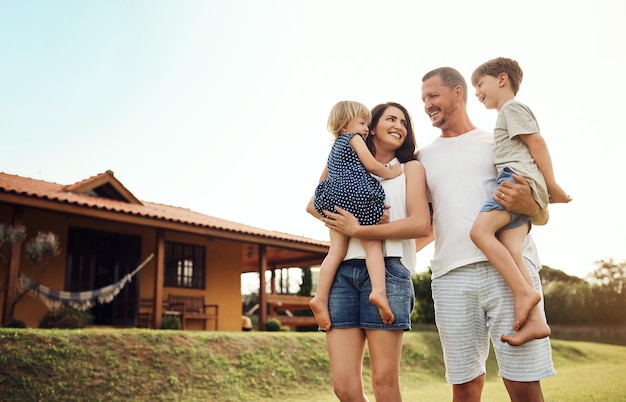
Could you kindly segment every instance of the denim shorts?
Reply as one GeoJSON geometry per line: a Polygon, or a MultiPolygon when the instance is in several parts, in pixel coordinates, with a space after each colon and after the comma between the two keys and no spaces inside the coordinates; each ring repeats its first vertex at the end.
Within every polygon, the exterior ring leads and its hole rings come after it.
{"type": "MultiPolygon", "coordinates": [[[[529,216],[515,213],[508,211],[511,219],[508,224],[498,230],[499,231],[511,229],[529,223],[531,218],[529,216]]],[[[499,174],[494,189],[500,185],[505,181],[516,183],[516,182],[512,175],[515,174],[509,167],[504,167],[499,174]]],[[[505,211],[504,207],[494,200],[492,196],[483,206],[479,212],[487,212],[493,210],[498,210],[505,211]]]]}
{"type": "Polygon", "coordinates": [[[368,302],[371,291],[371,284],[364,259],[356,259],[343,261],[339,267],[334,279],[329,296],[329,307],[330,317],[333,329],[348,328],[401,330],[411,330],[410,314],[413,309],[415,300],[414,289],[410,273],[401,262],[399,257],[385,257],[386,275],[386,291],[388,300],[395,318],[393,323],[388,325],[383,323],[377,307],[368,302]]]}

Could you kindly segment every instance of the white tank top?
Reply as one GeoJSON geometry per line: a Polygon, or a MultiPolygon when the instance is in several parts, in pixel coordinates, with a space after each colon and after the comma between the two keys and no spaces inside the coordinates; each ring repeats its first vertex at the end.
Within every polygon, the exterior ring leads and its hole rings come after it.
{"type": "MultiPolygon", "coordinates": [[[[385,193],[385,204],[390,205],[389,213],[390,221],[402,219],[407,217],[406,196],[406,178],[403,172],[401,175],[393,179],[382,179],[375,176],[380,181],[385,193]]],[[[383,240],[383,255],[387,257],[400,257],[403,264],[412,275],[415,274],[416,254],[415,247],[415,243],[413,239],[405,240],[383,240]]],[[[349,242],[348,249],[344,260],[355,259],[365,259],[365,252],[358,238],[351,238],[349,242]]],[[[390,163],[392,165],[399,163],[398,159],[394,158],[390,163]]]]}

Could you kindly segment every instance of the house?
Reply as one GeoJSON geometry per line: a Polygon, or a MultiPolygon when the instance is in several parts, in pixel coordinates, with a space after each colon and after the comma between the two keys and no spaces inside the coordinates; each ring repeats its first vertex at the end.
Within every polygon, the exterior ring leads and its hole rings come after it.
{"type": "MultiPolygon", "coordinates": [[[[141,312],[146,306],[151,327],[159,329],[170,295],[203,297],[205,303],[219,306],[218,330],[242,330],[241,273],[260,272],[260,305],[265,305],[265,271],[293,267],[306,267],[319,265],[328,251],[328,242],[265,230],[209,216],[183,208],[141,201],[108,171],[73,184],[63,185],[0,172],[0,222],[12,225],[22,224],[27,229],[27,240],[41,231],[53,232],[60,237],[61,253],[50,261],[39,282],[50,288],[72,292],[93,290],[112,284],[131,272],[150,255],[155,255],[110,303],[96,304],[89,311],[94,318],[94,325],[121,327],[137,325],[141,312]]],[[[3,323],[8,319],[9,307],[17,293],[16,287],[18,271],[30,278],[37,277],[36,266],[25,258],[19,245],[10,248],[8,262],[0,261],[0,287],[7,280],[8,287],[0,297],[0,317],[3,323]]],[[[28,295],[16,305],[14,317],[24,321],[28,327],[36,327],[48,308],[39,300],[28,295]]],[[[202,322],[193,320],[185,329],[203,329],[202,322]]],[[[264,307],[260,312],[259,323],[261,327],[265,313],[264,307]]]]}

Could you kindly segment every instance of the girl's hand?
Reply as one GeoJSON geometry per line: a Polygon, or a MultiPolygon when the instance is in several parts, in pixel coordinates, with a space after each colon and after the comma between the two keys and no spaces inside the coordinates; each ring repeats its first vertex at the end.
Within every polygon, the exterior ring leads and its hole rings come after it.
{"type": "Polygon", "coordinates": [[[389,167],[390,172],[393,174],[393,178],[397,177],[401,175],[403,170],[402,169],[401,164],[397,163],[399,164],[395,164],[389,167]]]}
{"type": "Polygon", "coordinates": [[[385,204],[383,214],[381,218],[378,223],[379,224],[385,224],[390,222],[390,216],[389,212],[390,206],[385,204]]]}

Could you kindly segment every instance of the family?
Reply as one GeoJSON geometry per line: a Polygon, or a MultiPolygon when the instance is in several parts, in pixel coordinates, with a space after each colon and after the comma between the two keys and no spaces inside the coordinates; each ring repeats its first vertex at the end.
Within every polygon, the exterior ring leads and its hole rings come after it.
{"type": "Polygon", "coordinates": [[[466,109],[468,88],[464,77],[455,69],[442,66],[423,75],[421,89],[424,110],[441,135],[429,145],[417,150],[411,117],[404,106],[390,101],[370,109],[355,101],[339,101],[329,113],[328,128],[335,141],[307,211],[325,223],[330,233],[330,251],[321,266],[317,290],[310,305],[320,329],[325,332],[335,395],[342,401],[368,401],[363,384],[362,367],[365,350],[369,350],[373,391],[376,401],[401,401],[399,371],[403,333],[411,328],[410,316],[414,302],[415,253],[434,240],[434,254],[431,260],[432,286],[436,323],[443,351],[447,380],[452,386],[452,401],[481,401],[489,349],[493,345],[501,376],[511,401],[544,401],[540,380],[555,374],[539,276],[540,262],[530,231],[532,224],[541,225],[548,223],[548,203],[568,203],[571,199],[555,181],[551,158],[531,109],[515,99],[523,74],[516,60],[498,57],[479,66],[470,77],[477,98],[486,108],[498,110],[496,128],[490,133],[473,125],[466,109]]]}

